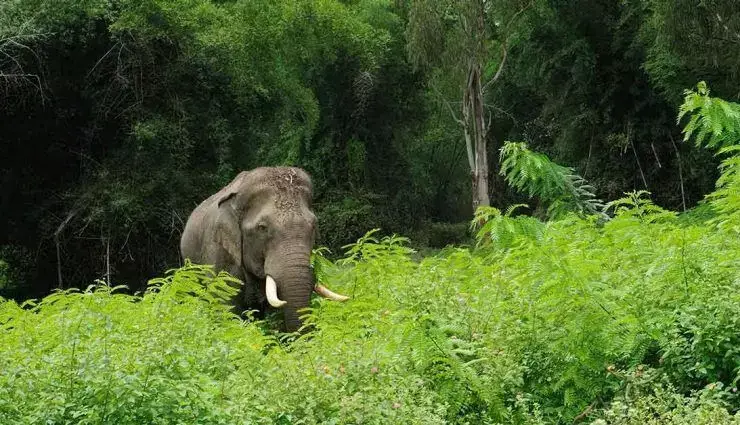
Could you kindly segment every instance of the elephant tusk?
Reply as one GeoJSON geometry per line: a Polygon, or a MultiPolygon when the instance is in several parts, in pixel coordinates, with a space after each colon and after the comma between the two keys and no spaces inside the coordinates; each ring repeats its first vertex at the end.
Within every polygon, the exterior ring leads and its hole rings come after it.
{"type": "Polygon", "coordinates": [[[267,275],[266,278],[266,296],[268,301],[270,305],[276,308],[280,308],[287,304],[287,302],[279,299],[277,295],[277,287],[275,281],[271,276],[267,275]]]}
{"type": "Polygon", "coordinates": [[[328,299],[336,301],[345,301],[349,299],[349,297],[335,293],[330,290],[322,285],[318,284],[314,286],[314,291],[321,296],[328,299]]]}

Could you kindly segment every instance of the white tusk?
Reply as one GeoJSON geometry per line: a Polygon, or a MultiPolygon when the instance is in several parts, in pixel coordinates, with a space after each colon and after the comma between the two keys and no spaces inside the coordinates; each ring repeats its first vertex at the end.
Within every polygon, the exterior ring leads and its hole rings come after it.
{"type": "Polygon", "coordinates": [[[266,296],[268,301],[270,305],[276,308],[280,308],[284,306],[287,302],[279,299],[277,295],[277,289],[276,284],[274,280],[271,276],[267,275],[266,278],[266,296]]]}
{"type": "Polygon", "coordinates": [[[318,284],[314,286],[314,291],[321,296],[328,299],[336,301],[345,301],[349,299],[349,297],[335,293],[330,290],[322,285],[318,284]]]}

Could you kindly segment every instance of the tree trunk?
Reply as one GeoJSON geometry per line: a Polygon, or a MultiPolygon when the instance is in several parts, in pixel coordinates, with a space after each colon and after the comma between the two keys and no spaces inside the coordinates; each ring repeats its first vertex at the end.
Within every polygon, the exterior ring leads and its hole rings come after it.
{"type": "Polygon", "coordinates": [[[468,81],[465,89],[463,107],[464,128],[468,154],[469,164],[471,168],[472,190],[472,206],[474,211],[481,206],[490,206],[490,201],[488,183],[488,173],[487,142],[486,138],[488,127],[485,121],[485,113],[481,80],[481,68],[477,60],[472,60],[469,68],[468,81]]]}
{"type": "Polygon", "coordinates": [[[475,27],[473,34],[475,41],[475,47],[472,54],[469,58],[467,83],[464,88],[462,109],[463,121],[469,164],[471,168],[472,192],[472,205],[474,213],[480,206],[490,206],[490,201],[488,183],[488,175],[487,140],[488,126],[485,119],[484,94],[484,88],[482,84],[481,57],[484,51],[483,43],[485,36],[484,9],[481,1],[475,9],[475,27]]]}

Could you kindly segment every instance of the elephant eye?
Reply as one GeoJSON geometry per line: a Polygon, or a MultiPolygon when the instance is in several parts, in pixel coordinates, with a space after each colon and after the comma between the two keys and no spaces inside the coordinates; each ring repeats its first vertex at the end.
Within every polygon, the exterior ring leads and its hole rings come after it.
{"type": "Polygon", "coordinates": [[[264,232],[267,230],[267,225],[263,223],[259,223],[258,226],[257,225],[259,231],[264,232]]]}

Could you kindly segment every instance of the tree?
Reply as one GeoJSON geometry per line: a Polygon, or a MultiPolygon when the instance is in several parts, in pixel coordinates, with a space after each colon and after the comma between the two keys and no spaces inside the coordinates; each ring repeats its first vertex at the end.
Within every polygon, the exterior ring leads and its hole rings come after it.
{"type": "MultiPolygon", "coordinates": [[[[152,276],[179,263],[178,242],[180,229],[192,208],[242,170],[261,165],[291,164],[305,166],[310,159],[327,155],[313,145],[320,125],[326,134],[336,133],[339,125],[322,119],[321,113],[352,93],[349,89],[319,93],[323,81],[357,75],[359,71],[375,70],[384,57],[389,37],[386,29],[377,29],[356,15],[350,7],[338,1],[305,1],[239,0],[226,2],[165,0],[149,1],[63,0],[0,1],[0,131],[3,143],[0,167],[0,257],[14,274],[26,256],[4,254],[34,247],[33,284],[35,293],[43,294],[54,286],[86,285],[98,277],[138,289],[152,276]]],[[[18,287],[21,281],[12,275],[8,280],[18,287]]]]}
{"type": "MultiPolygon", "coordinates": [[[[528,33],[519,35],[511,49],[506,71],[489,95],[511,115],[495,121],[490,135],[497,140],[524,140],[531,149],[548,155],[553,161],[576,168],[596,189],[596,195],[603,199],[621,198],[625,191],[648,190],[657,204],[674,210],[698,202],[714,186],[716,161],[709,152],[681,143],[675,117],[681,93],[703,75],[711,82],[737,68],[725,60],[716,70],[682,67],[681,63],[692,57],[706,56],[702,62],[711,62],[711,56],[699,43],[704,37],[696,37],[696,48],[683,49],[687,42],[666,33],[670,20],[656,14],[663,13],[678,14],[679,2],[631,0],[620,2],[596,2],[589,0],[538,2],[536,12],[526,14],[534,26],[528,33]],[[674,61],[673,50],[686,50],[683,59],[674,61]],[[663,45],[670,50],[655,48],[663,45]]],[[[698,13],[690,5],[681,5],[686,19],[698,13]]],[[[722,77],[720,86],[736,88],[731,78],[722,77]]],[[[728,90],[717,90],[728,96],[728,90]]]]}
{"type": "Polygon", "coordinates": [[[507,59],[513,27],[520,16],[534,3],[515,0],[488,1],[484,0],[445,1],[431,0],[412,0],[407,33],[408,52],[415,68],[429,68],[439,77],[451,79],[441,84],[451,82],[461,96],[459,115],[452,106],[453,102],[442,99],[453,118],[461,127],[466,146],[467,156],[472,184],[472,205],[474,210],[481,206],[490,206],[487,136],[490,130],[491,116],[485,101],[486,90],[501,77],[507,59]],[[513,15],[507,16],[512,11],[513,15]]]}
{"type": "Polygon", "coordinates": [[[648,13],[640,32],[640,38],[645,46],[647,55],[644,66],[657,90],[675,105],[681,104],[683,90],[693,86],[697,80],[705,79],[713,86],[713,92],[730,99],[740,98],[737,88],[738,71],[740,67],[740,18],[736,0],[714,0],[698,2],[689,0],[650,0],[648,1],[633,1],[637,7],[646,9],[648,13]]]}

